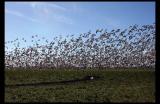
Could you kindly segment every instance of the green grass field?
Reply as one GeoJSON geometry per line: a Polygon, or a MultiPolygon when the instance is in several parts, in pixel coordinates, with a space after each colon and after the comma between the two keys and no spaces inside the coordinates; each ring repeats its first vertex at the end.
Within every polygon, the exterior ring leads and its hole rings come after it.
{"type": "Polygon", "coordinates": [[[5,84],[7,85],[24,84],[32,83],[47,82],[51,82],[68,80],[79,79],[85,77],[83,76],[92,75],[100,76],[102,78],[98,80],[96,80],[88,81],[64,84],[51,85],[47,86],[29,86],[9,87],[5,87],[5,102],[60,102],[113,102],[155,102],[155,72],[150,70],[145,70],[141,69],[139,70],[133,69],[129,69],[131,70],[125,69],[127,70],[73,70],[6,70],[5,73],[5,84]]]}

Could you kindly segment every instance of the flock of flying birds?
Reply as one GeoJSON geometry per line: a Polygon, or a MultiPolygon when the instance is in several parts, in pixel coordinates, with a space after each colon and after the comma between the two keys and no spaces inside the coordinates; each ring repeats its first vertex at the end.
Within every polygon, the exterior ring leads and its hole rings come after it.
{"type": "Polygon", "coordinates": [[[23,38],[21,40],[17,38],[16,40],[10,41],[5,42],[5,64],[6,68],[32,68],[30,69],[39,68],[37,69],[50,68],[56,69],[63,68],[79,68],[83,69],[88,68],[100,68],[131,67],[155,67],[155,23],[150,25],[144,25],[140,27],[137,25],[131,26],[128,28],[123,30],[119,29],[111,30],[110,32],[105,29],[97,29],[95,33],[91,33],[91,31],[81,34],[77,37],[70,36],[71,39],[68,38],[62,39],[62,37],[55,37],[50,43],[44,36],[40,39],[38,35],[33,35],[30,40],[34,45],[26,47],[20,47],[20,42],[22,45],[22,42],[27,43],[27,40],[23,38]],[[14,46],[13,50],[9,50],[7,44],[13,44],[14,46]],[[45,40],[45,44],[41,45],[41,40],[45,40]]]}

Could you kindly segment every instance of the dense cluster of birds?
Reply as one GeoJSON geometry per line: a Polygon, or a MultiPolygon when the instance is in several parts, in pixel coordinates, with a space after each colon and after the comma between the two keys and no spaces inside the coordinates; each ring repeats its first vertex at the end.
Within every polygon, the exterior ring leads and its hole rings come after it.
{"type": "MultiPolygon", "coordinates": [[[[98,29],[93,33],[89,32],[81,34],[77,37],[74,38],[73,35],[64,39],[56,37],[50,42],[44,37],[41,38],[47,42],[41,46],[38,42],[42,39],[38,39],[38,35],[33,35],[31,40],[34,45],[26,48],[21,48],[20,43],[18,38],[13,41],[7,41],[5,44],[5,68],[15,68],[13,67],[21,68],[33,68],[31,69],[37,68],[41,69],[46,68],[51,68],[56,69],[63,68],[67,69],[68,68],[79,68],[83,69],[88,68],[97,68],[101,69],[104,68],[127,67],[155,67],[155,23],[150,25],[145,25],[141,26],[135,25],[131,26],[124,30],[120,29],[114,29],[110,31],[102,29],[98,29]],[[14,48],[9,51],[7,45],[8,44],[14,44],[14,48]]],[[[23,37],[21,41],[28,42],[23,37]]]]}

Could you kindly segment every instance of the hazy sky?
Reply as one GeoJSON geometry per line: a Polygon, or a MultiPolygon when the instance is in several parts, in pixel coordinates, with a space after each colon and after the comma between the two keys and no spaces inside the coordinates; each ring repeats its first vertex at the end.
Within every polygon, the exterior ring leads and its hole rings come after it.
{"type": "Polygon", "coordinates": [[[149,24],[155,23],[155,3],[153,2],[5,2],[5,41],[8,41],[23,37],[28,40],[30,40],[31,36],[36,34],[40,37],[45,37],[49,39],[56,36],[60,35],[65,36],[74,34],[77,35],[87,32],[90,30],[94,32],[99,28],[109,29],[120,28],[126,28],[132,25],[136,24],[140,25],[149,24]]]}

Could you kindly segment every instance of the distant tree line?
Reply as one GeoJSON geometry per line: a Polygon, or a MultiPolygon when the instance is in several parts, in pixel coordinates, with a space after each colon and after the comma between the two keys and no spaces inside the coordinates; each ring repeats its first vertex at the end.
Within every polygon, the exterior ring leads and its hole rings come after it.
{"type": "MultiPolygon", "coordinates": [[[[22,68],[20,67],[29,68],[40,68],[38,69],[44,68],[63,69],[63,68],[67,69],[76,68],[84,69],[89,68],[96,68],[100,69],[109,68],[135,67],[155,67],[155,23],[150,25],[145,25],[141,26],[135,25],[131,26],[126,29],[114,29],[108,32],[107,29],[97,29],[94,34],[90,31],[86,33],[81,34],[77,37],[71,36],[64,39],[61,37],[56,37],[49,43],[46,39],[46,44],[40,46],[38,43],[40,40],[35,41],[35,45],[27,48],[20,48],[20,43],[15,44],[15,42],[19,40],[9,41],[5,44],[11,43],[16,45],[12,51],[5,51],[5,64],[6,68],[11,68],[15,67],[22,68]]],[[[33,41],[38,36],[32,36],[33,41]]],[[[26,42],[25,38],[21,39],[26,42]]],[[[7,49],[7,45],[5,48],[7,49]]]]}

